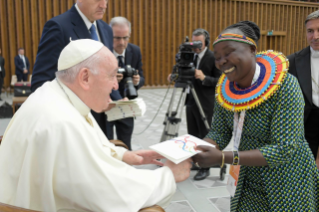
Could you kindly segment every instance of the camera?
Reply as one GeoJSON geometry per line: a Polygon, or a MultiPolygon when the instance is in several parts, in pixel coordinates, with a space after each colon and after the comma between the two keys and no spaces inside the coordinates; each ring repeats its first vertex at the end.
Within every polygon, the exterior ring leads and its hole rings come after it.
{"type": "Polygon", "coordinates": [[[134,86],[132,77],[134,76],[132,75],[138,75],[138,72],[133,68],[129,65],[127,65],[123,68],[119,68],[118,71],[118,73],[123,74],[123,80],[125,88],[124,91],[124,97],[126,97],[129,99],[133,99],[137,97],[137,92],[134,86]]]}
{"type": "Polygon", "coordinates": [[[198,41],[190,42],[189,41],[188,37],[186,36],[185,42],[181,44],[179,48],[179,52],[177,54],[175,59],[176,59],[177,64],[173,67],[173,71],[171,76],[171,80],[175,82],[180,82],[184,83],[188,81],[192,80],[195,74],[195,69],[194,64],[193,62],[195,53],[194,53],[193,49],[198,48],[200,49],[202,46],[202,42],[198,41]]]}

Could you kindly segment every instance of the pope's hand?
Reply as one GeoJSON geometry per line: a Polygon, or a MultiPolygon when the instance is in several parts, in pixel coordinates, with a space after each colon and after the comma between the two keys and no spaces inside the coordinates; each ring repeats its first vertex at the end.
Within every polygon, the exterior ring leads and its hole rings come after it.
{"type": "Polygon", "coordinates": [[[138,165],[149,164],[153,164],[161,166],[165,165],[163,163],[157,160],[157,159],[161,159],[164,158],[164,157],[152,150],[138,150],[136,151],[126,151],[123,156],[123,162],[124,162],[130,165],[138,165]]]}
{"type": "Polygon", "coordinates": [[[221,151],[213,147],[208,146],[204,145],[201,145],[196,147],[196,150],[203,151],[201,152],[196,154],[196,155],[192,157],[195,164],[197,163],[200,167],[210,167],[212,166],[221,164],[222,159],[222,155],[221,151]]]}
{"type": "Polygon", "coordinates": [[[188,178],[190,174],[190,170],[192,165],[191,162],[192,160],[190,159],[188,159],[184,161],[176,165],[176,164],[168,160],[165,162],[165,166],[169,167],[171,170],[174,176],[176,183],[181,182],[187,179],[189,179],[188,178]]]}

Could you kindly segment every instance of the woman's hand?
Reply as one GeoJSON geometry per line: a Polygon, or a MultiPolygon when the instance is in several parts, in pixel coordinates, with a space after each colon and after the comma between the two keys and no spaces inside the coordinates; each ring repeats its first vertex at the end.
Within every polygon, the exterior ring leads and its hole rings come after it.
{"type": "Polygon", "coordinates": [[[220,165],[222,161],[222,152],[219,150],[213,147],[202,145],[199,146],[195,149],[203,152],[199,153],[192,157],[195,164],[197,164],[201,167],[205,168],[206,167],[210,167],[216,165],[220,165]]]}

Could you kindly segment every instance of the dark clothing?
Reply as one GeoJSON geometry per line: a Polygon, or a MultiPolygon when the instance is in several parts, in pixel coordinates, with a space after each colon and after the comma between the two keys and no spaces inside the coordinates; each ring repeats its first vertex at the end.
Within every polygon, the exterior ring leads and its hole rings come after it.
{"type": "Polygon", "coordinates": [[[110,139],[114,139],[114,127],[115,125],[116,136],[117,134],[117,139],[122,141],[128,146],[129,150],[132,150],[131,145],[131,137],[133,132],[134,126],[134,119],[132,118],[127,118],[123,119],[110,122],[107,122],[107,138],[110,139]]]}
{"type": "MultiPolygon", "coordinates": [[[[70,39],[74,40],[81,39],[91,39],[91,35],[84,22],[80,15],[74,5],[71,9],[64,13],[49,20],[45,25],[43,30],[41,39],[38,47],[38,51],[34,67],[31,87],[33,92],[44,83],[47,81],[52,81],[55,77],[55,73],[57,70],[57,64],[59,56],[62,50],[70,41],[70,39]]],[[[108,24],[101,20],[96,20],[98,30],[102,43],[112,51],[113,51],[113,35],[111,27],[108,24]]]]}
{"type": "MultiPolygon", "coordinates": [[[[70,41],[70,39],[74,40],[81,39],[91,39],[91,34],[74,5],[71,9],[64,13],[51,19],[45,24],[39,46],[35,64],[34,66],[31,87],[32,91],[34,91],[44,83],[47,81],[52,81],[55,77],[55,73],[57,70],[57,64],[59,56],[62,50],[70,41]]],[[[96,22],[101,41],[106,47],[113,51],[113,35],[111,27],[108,24],[101,20],[97,20],[96,22]]],[[[92,114],[95,118],[104,133],[106,134],[106,117],[104,113],[96,113],[92,110],[92,114]]]]}
{"type": "MultiPolygon", "coordinates": [[[[127,119],[123,119],[111,122],[107,122],[107,135],[108,139],[114,139],[113,130],[114,125],[116,128],[117,139],[118,139],[122,141],[131,149],[131,137],[133,132],[134,124],[134,119],[132,118],[125,118],[127,119]]],[[[139,47],[133,44],[129,43],[126,49],[125,54],[125,64],[123,65],[131,65],[131,67],[137,70],[138,70],[138,74],[140,75],[140,81],[138,85],[139,86],[135,86],[136,90],[137,90],[143,86],[145,81],[143,74],[142,65],[142,63],[141,58],[142,60],[141,52],[139,47]]],[[[125,98],[124,93],[125,88],[124,77],[119,84],[119,89],[115,91],[113,90],[111,94],[111,97],[114,101],[125,98]]]]}
{"type": "MultiPolygon", "coordinates": [[[[221,73],[215,66],[215,59],[212,51],[207,49],[199,64],[198,69],[202,71],[206,77],[203,81],[193,78],[192,82],[200,103],[206,116],[209,125],[211,125],[214,107],[215,97],[215,88],[221,73]]],[[[193,96],[190,91],[187,97],[186,104],[186,108],[187,122],[188,133],[192,135],[202,139],[207,135],[208,131],[205,126],[193,96]]]]}
{"type": "MultiPolygon", "coordinates": [[[[131,65],[131,67],[137,70],[138,70],[138,74],[140,75],[140,81],[138,86],[135,86],[136,89],[138,89],[142,87],[144,85],[145,81],[142,68],[142,58],[140,48],[136,45],[129,43],[125,51],[125,66],[127,65],[131,65]]],[[[115,91],[113,90],[111,94],[111,98],[116,101],[117,100],[122,99],[126,96],[124,96],[125,85],[124,80],[121,80],[120,84],[119,82],[119,89],[115,91]]]]}
{"type": "Polygon", "coordinates": [[[25,65],[20,55],[18,55],[14,58],[15,68],[15,73],[17,77],[18,82],[22,81],[28,81],[27,77],[30,72],[29,70],[30,66],[30,64],[28,58],[25,56],[24,55],[25,61],[25,65]],[[24,69],[27,69],[28,71],[27,73],[23,73],[24,69]]]}
{"type": "Polygon", "coordinates": [[[4,69],[5,61],[4,59],[1,55],[0,57],[0,65],[1,69],[0,74],[0,96],[1,94],[1,93],[3,85],[5,74],[5,67],[4,69]]]}
{"type": "Polygon", "coordinates": [[[305,123],[305,137],[313,154],[316,159],[317,157],[318,148],[319,140],[319,109],[317,106],[313,105],[308,118],[306,122],[305,123]]]}
{"type": "MultiPolygon", "coordinates": [[[[207,135],[208,131],[206,128],[206,127],[203,120],[201,119],[201,115],[197,106],[197,105],[190,107],[186,107],[187,126],[187,130],[188,134],[190,134],[202,139],[203,138],[207,135]]],[[[210,117],[207,117],[207,122],[208,120],[209,125],[211,125],[212,119],[211,115],[210,117]]]]}
{"type": "Polygon", "coordinates": [[[297,78],[301,88],[305,102],[304,113],[305,136],[307,141],[308,142],[314,156],[316,157],[319,145],[319,133],[316,133],[316,131],[319,132],[319,124],[317,120],[319,120],[319,114],[317,108],[313,106],[312,97],[312,91],[311,68],[311,63],[310,59],[311,55],[310,46],[308,46],[300,51],[292,54],[288,56],[289,62],[289,72],[297,78]]]}

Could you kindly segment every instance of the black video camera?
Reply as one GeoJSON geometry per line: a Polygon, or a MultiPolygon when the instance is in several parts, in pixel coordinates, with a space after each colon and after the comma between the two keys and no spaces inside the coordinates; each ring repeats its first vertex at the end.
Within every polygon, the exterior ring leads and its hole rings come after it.
{"type": "Polygon", "coordinates": [[[185,42],[180,45],[178,54],[176,56],[176,60],[177,64],[173,67],[173,71],[171,76],[171,80],[177,82],[181,82],[183,83],[189,81],[194,77],[195,73],[195,69],[193,61],[194,61],[194,57],[195,53],[194,53],[193,49],[197,48],[201,49],[202,45],[202,42],[200,41],[189,42],[189,40],[187,36],[186,37],[185,42]]]}
{"type": "Polygon", "coordinates": [[[123,74],[123,79],[125,88],[124,91],[124,97],[126,97],[129,99],[133,99],[137,97],[138,95],[133,83],[133,78],[132,80],[133,75],[138,75],[138,72],[133,68],[129,65],[127,65],[123,68],[118,68],[118,73],[123,74]]]}

